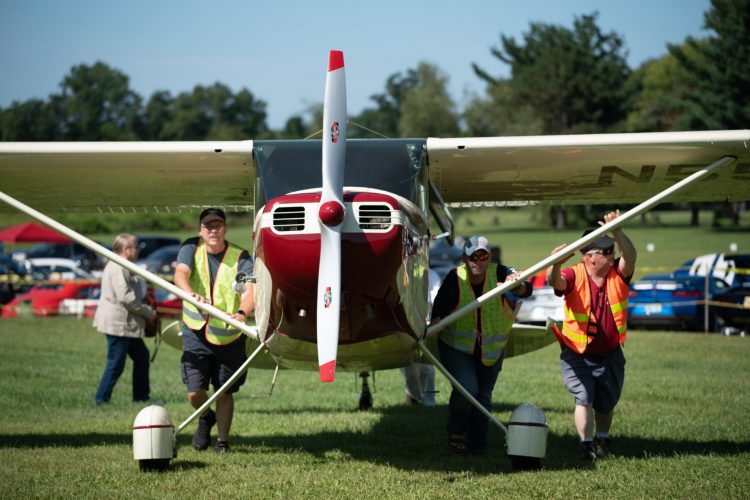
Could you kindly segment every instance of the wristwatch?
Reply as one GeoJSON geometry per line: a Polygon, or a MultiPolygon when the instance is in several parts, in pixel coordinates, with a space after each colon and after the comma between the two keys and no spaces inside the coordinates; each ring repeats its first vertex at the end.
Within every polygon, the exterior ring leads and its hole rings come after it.
{"type": "Polygon", "coordinates": [[[247,315],[243,310],[239,309],[236,312],[236,314],[242,314],[246,319],[247,317],[247,315]]]}

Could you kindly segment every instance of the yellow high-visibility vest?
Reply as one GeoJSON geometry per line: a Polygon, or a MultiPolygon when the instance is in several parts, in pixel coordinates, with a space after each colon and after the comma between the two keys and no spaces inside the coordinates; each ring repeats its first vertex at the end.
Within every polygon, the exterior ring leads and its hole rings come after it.
{"type": "MultiPolygon", "coordinates": [[[[455,323],[443,330],[440,334],[441,340],[455,349],[469,354],[473,354],[477,336],[481,337],[482,363],[486,366],[491,366],[495,364],[503,353],[512,325],[513,313],[503,294],[484,302],[480,308],[482,331],[477,332],[477,309],[470,315],[465,315],[455,323]]],[[[462,265],[457,268],[457,277],[460,296],[457,308],[463,307],[475,299],[473,290],[470,282],[466,265],[462,265]]],[[[490,264],[488,268],[483,287],[483,294],[497,286],[497,264],[490,264]]]]}
{"type": "MultiPolygon", "coordinates": [[[[200,240],[196,249],[194,264],[189,282],[192,289],[201,296],[211,297],[212,303],[215,307],[230,314],[237,310],[240,304],[240,296],[231,288],[238,270],[239,260],[242,250],[228,242],[223,258],[218,267],[213,286],[213,294],[211,294],[210,272],[206,247],[204,242],[200,240]]],[[[200,330],[206,324],[206,339],[211,343],[217,345],[227,345],[239,338],[241,332],[222,321],[203,313],[187,301],[183,301],[183,322],[193,330],[200,330]]]]}

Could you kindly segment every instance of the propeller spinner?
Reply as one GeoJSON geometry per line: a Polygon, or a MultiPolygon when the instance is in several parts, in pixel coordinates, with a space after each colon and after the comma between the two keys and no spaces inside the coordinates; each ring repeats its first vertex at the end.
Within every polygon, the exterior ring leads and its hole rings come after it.
{"type": "Polygon", "coordinates": [[[343,52],[330,50],[325,95],[323,121],[322,167],[322,192],[318,211],[320,224],[321,240],[318,282],[317,307],[317,342],[320,376],[321,382],[330,382],[334,380],[339,335],[341,296],[341,231],[345,216],[345,207],[343,203],[343,183],[346,147],[346,93],[343,52]]]}

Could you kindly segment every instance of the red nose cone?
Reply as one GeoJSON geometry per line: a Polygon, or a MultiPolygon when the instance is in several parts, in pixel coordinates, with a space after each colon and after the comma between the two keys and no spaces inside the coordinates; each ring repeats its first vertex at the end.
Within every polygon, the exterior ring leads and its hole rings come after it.
{"type": "Polygon", "coordinates": [[[329,227],[338,226],[344,219],[345,211],[343,206],[336,201],[329,201],[322,204],[319,209],[319,218],[323,224],[329,227]]]}

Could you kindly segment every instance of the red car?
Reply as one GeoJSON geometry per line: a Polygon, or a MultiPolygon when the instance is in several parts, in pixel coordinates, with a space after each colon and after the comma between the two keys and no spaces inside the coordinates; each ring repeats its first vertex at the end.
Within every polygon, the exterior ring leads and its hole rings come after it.
{"type": "Polygon", "coordinates": [[[1,318],[14,317],[29,312],[37,316],[44,317],[59,314],[60,305],[62,301],[68,299],[81,300],[98,298],[100,284],[99,280],[68,280],[64,281],[47,281],[33,286],[28,292],[18,295],[7,304],[3,306],[1,318]]]}
{"type": "MultiPolygon", "coordinates": [[[[163,290],[159,289],[154,298],[156,305],[158,315],[162,318],[179,318],[182,313],[182,301],[177,297],[163,290]]],[[[85,307],[84,313],[86,317],[93,318],[95,314],[97,306],[97,302],[93,304],[87,304],[85,307]]],[[[149,285],[149,296],[152,292],[152,287],[149,285]]]]}

